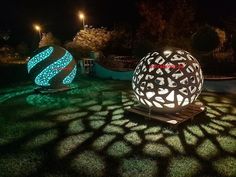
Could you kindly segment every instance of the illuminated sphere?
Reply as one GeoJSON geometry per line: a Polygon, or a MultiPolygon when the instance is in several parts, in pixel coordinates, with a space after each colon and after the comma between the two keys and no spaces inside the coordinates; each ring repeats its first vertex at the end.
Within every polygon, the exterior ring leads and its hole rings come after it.
{"type": "Polygon", "coordinates": [[[53,45],[51,46],[46,46],[38,49],[33,53],[28,62],[27,65],[28,72],[33,80],[34,80],[35,84],[42,87],[55,88],[60,88],[72,82],[76,75],[77,68],[76,63],[72,56],[68,51],[63,48],[58,46],[53,45]]]}
{"type": "Polygon", "coordinates": [[[177,49],[171,50],[164,50],[160,52],[153,52],[141,59],[136,68],[132,80],[132,86],[135,95],[139,101],[144,105],[158,112],[168,113],[175,112],[179,111],[190,104],[196,100],[200,93],[202,89],[203,83],[203,77],[201,68],[197,60],[188,52],[183,50],[177,49]]]}

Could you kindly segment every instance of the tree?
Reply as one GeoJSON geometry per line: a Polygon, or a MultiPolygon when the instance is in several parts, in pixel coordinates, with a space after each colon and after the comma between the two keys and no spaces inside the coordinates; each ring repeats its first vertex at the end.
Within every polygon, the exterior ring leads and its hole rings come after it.
{"type": "Polygon", "coordinates": [[[67,50],[74,56],[76,60],[81,59],[83,57],[89,57],[90,51],[89,49],[81,47],[81,46],[76,43],[72,41],[73,42],[66,42],[65,45],[64,45],[67,50]]]}
{"type": "Polygon", "coordinates": [[[215,49],[219,46],[220,41],[219,37],[217,33],[211,26],[207,25],[202,27],[192,36],[192,45],[194,49],[200,51],[205,52],[209,52],[215,49]]]}
{"type": "MultiPolygon", "coordinates": [[[[194,21],[194,15],[195,15],[193,6],[192,1],[182,0],[161,0],[157,1],[153,0],[148,0],[146,1],[141,1],[139,4],[139,10],[140,14],[143,18],[143,20],[138,31],[139,36],[144,36],[145,38],[155,42],[160,45],[174,45],[178,47],[186,47],[184,40],[189,39],[193,32],[196,25],[194,21]]],[[[190,43],[190,40],[186,42],[186,43],[190,43]]]]}
{"type": "Polygon", "coordinates": [[[128,24],[121,23],[115,25],[113,30],[111,32],[111,37],[108,43],[104,49],[102,50],[105,55],[113,54],[122,55],[130,55],[132,51],[133,43],[133,34],[132,27],[128,24]]]}
{"type": "Polygon", "coordinates": [[[24,56],[28,55],[30,51],[28,45],[24,42],[19,43],[16,47],[16,50],[19,54],[24,56]]]}
{"type": "Polygon", "coordinates": [[[184,0],[174,0],[170,10],[171,10],[169,20],[167,20],[167,22],[165,34],[165,39],[166,39],[165,43],[168,45],[173,45],[177,47],[188,48],[190,48],[191,37],[196,28],[197,24],[194,21],[194,17],[195,15],[191,0],[190,1],[184,0]]]}
{"type": "Polygon", "coordinates": [[[143,19],[143,20],[138,30],[138,37],[141,38],[146,38],[150,39],[161,40],[165,29],[166,27],[166,21],[164,17],[164,7],[162,2],[155,2],[151,0],[147,0],[149,1],[141,1],[139,4],[139,10],[140,14],[143,19]]]}
{"type": "Polygon", "coordinates": [[[41,47],[49,45],[60,45],[60,41],[56,38],[55,38],[51,32],[47,33],[43,33],[43,35],[39,43],[39,47],[41,47]]]}
{"type": "Polygon", "coordinates": [[[79,47],[93,51],[99,51],[106,47],[106,46],[111,39],[112,35],[112,32],[107,30],[106,28],[86,28],[83,30],[81,30],[77,33],[72,42],[74,45],[79,47]]]}
{"type": "Polygon", "coordinates": [[[227,40],[225,31],[219,28],[215,28],[215,32],[216,32],[219,38],[220,46],[218,47],[223,48],[225,43],[226,43],[227,40]]]}

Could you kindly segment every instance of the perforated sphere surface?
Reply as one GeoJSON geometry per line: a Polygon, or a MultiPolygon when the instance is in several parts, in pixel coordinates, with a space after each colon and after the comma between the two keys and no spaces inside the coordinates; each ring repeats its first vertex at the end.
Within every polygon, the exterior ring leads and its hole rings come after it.
{"type": "Polygon", "coordinates": [[[199,95],[202,89],[203,83],[203,77],[201,68],[198,62],[189,52],[183,50],[176,49],[172,50],[165,50],[160,52],[156,52],[150,53],[142,59],[138,64],[134,72],[132,82],[132,86],[134,93],[137,98],[142,104],[155,110],[161,112],[176,112],[187,106],[195,100],[199,95]]]}
{"type": "Polygon", "coordinates": [[[72,56],[68,51],[63,48],[58,46],[52,45],[53,46],[48,46],[40,48],[33,53],[28,62],[27,65],[28,72],[33,80],[34,80],[35,84],[42,87],[55,88],[59,88],[71,83],[75,77],[76,76],[77,68],[76,63],[72,56]]]}

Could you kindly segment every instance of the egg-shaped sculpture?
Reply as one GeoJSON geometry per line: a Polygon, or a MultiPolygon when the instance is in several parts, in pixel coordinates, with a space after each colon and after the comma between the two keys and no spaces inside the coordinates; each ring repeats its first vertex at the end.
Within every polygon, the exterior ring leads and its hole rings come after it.
{"type": "Polygon", "coordinates": [[[184,108],[195,101],[201,92],[203,84],[203,78],[202,71],[200,65],[196,59],[188,52],[180,49],[173,49],[169,50],[165,50],[153,52],[148,54],[140,60],[134,72],[132,80],[132,87],[135,95],[139,102],[148,107],[158,112],[169,113],[177,112],[184,108]]]}
{"type": "Polygon", "coordinates": [[[33,80],[34,80],[35,84],[41,87],[53,89],[56,88],[61,88],[68,84],[72,82],[76,75],[77,69],[76,63],[71,54],[65,49],[61,47],[53,45],[49,46],[47,46],[40,48],[33,52],[27,64],[27,66],[28,72],[33,80]]]}

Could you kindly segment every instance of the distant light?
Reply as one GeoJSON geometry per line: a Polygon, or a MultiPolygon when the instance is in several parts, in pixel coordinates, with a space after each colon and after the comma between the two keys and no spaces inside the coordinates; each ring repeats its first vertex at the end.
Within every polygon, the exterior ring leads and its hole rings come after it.
{"type": "Polygon", "coordinates": [[[40,31],[41,31],[41,27],[40,26],[36,24],[37,25],[34,25],[35,30],[40,31]]]}
{"type": "Polygon", "coordinates": [[[81,20],[85,19],[85,15],[83,13],[79,13],[79,17],[81,20]]]}
{"type": "Polygon", "coordinates": [[[83,25],[83,29],[87,28],[85,26],[85,17],[84,13],[80,11],[78,14],[79,19],[82,21],[83,25]]]}

